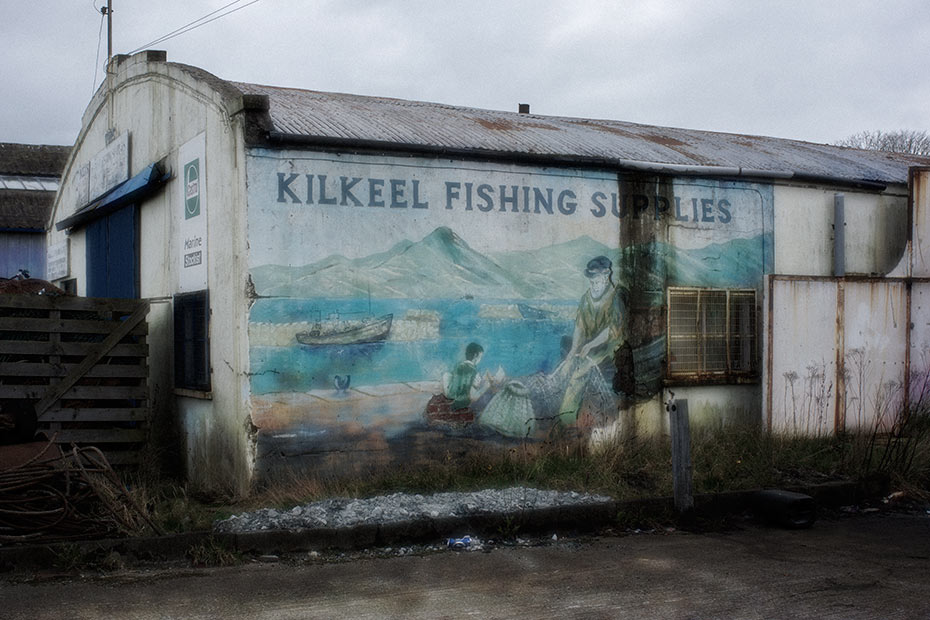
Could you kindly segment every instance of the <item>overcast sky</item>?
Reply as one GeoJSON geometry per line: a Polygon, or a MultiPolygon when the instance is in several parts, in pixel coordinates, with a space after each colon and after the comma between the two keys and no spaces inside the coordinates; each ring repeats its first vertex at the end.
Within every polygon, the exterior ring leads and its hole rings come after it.
{"type": "MultiPolygon", "coordinates": [[[[535,114],[622,120],[648,124],[792,138],[829,143],[866,129],[930,129],[930,5],[924,0],[857,1],[853,0],[611,0],[458,0],[262,0],[186,34],[152,46],[167,51],[168,60],[198,66],[226,79],[282,86],[402,98],[516,112],[518,103],[530,103],[535,114]]],[[[106,51],[106,29],[97,8],[107,0],[3,0],[0,4],[3,103],[0,107],[0,142],[72,144],[79,133],[82,113],[102,77],[106,51]]],[[[223,6],[232,0],[113,0],[113,53],[128,53],[223,6]]]]}

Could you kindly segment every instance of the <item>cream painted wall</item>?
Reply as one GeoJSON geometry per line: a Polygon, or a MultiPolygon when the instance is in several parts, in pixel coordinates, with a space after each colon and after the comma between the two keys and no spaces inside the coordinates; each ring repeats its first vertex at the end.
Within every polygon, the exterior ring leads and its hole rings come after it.
{"type": "MultiPolygon", "coordinates": [[[[144,52],[128,58],[120,57],[113,62],[109,97],[104,86],[95,96],[84,115],[84,124],[64,173],[48,240],[50,244],[63,240],[65,233],[54,230],[54,223],[74,213],[78,196],[73,185],[75,172],[105,147],[105,133],[111,128],[130,135],[130,177],[152,163],[163,159],[173,178],[152,197],[140,205],[140,296],[154,300],[149,317],[150,374],[154,422],[161,425],[181,421],[188,480],[195,487],[223,489],[237,495],[249,491],[253,459],[248,407],[246,316],[247,311],[245,254],[245,183],[240,122],[228,109],[236,104],[181,66],[167,64],[144,52]],[[208,228],[208,287],[210,294],[210,348],[213,392],[200,398],[175,396],[173,385],[173,316],[171,298],[178,290],[179,246],[179,213],[183,213],[178,146],[203,133],[206,145],[204,173],[206,185],[208,228]]],[[[84,232],[80,228],[71,233],[71,276],[77,278],[79,295],[86,292],[86,274],[84,232]]]]}
{"type": "Polygon", "coordinates": [[[907,196],[905,187],[892,188],[882,194],[847,191],[840,192],[822,188],[776,185],[774,190],[775,236],[775,272],[779,274],[824,276],[833,274],[833,239],[834,197],[835,193],[843,193],[846,218],[846,274],[885,274],[896,266],[905,249],[907,226],[907,196]]]}

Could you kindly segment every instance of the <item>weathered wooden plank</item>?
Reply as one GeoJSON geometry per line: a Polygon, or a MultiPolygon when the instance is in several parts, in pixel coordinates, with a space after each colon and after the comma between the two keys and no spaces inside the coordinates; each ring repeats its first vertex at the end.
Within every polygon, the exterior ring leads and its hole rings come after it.
{"type": "MultiPolygon", "coordinates": [[[[64,391],[59,398],[65,400],[145,400],[148,396],[148,385],[132,386],[79,386],[71,387],[64,391]]],[[[0,399],[21,399],[39,401],[48,393],[50,388],[55,388],[59,386],[39,385],[0,385],[0,399]]],[[[43,408],[40,412],[37,403],[36,408],[37,413],[41,420],[43,408]]]]}
{"type": "Polygon", "coordinates": [[[4,308],[50,310],[54,309],[105,312],[117,312],[129,314],[135,311],[142,301],[135,299],[99,298],[73,297],[69,296],[50,296],[3,294],[0,298],[0,309],[4,308]]]}
{"type": "MultiPolygon", "coordinates": [[[[57,319],[37,317],[8,317],[0,316],[0,332],[21,332],[89,334],[101,334],[105,335],[111,333],[123,323],[123,321],[66,319],[57,319]]],[[[144,335],[148,333],[147,323],[143,322],[136,325],[128,335],[144,335]]]]}
{"type": "MultiPolygon", "coordinates": [[[[0,362],[0,378],[7,377],[63,377],[77,364],[68,364],[12,362],[0,362]]],[[[148,366],[141,364],[98,364],[89,370],[84,376],[94,378],[144,378],[148,376],[148,366]]],[[[16,381],[5,381],[5,383],[16,383],[16,381]]]]}
{"type": "Polygon", "coordinates": [[[106,445],[102,446],[105,457],[110,465],[115,466],[121,466],[138,465],[141,461],[138,451],[128,450],[122,450],[116,451],[112,450],[108,450],[106,445]]]}
{"type": "Polygon", "coordinates": [[[61,444],[73,443],[84,444],[113,443],[135,443],[142,442],[145,438],[145,430],[140,428],[128,429],[63,429],[55,431],[56,435],[55,442],[61,444]]]}
{"type": "Polygon", "coordinates": [[[49,409],[42,416],[42,422],[118,422],[133,421],[137,422],[146,421],[149,416],[149,408],[63,408],[61,409],[49,409]]]}
{"type": "Polygon", "coordinates": [[[79,364],[68,373],[57,385],[53,386],[35,406],[37,414],[40,415],[65,393],[81,376],[101,359],[133,329],[139,322],[144,322],[149,309],[149,304],[145,302],[138,307],[134,313],[121,324],[118,328],[108,335],[102,343],[79,364]]]}
{"type": "MultiPolygon", "coordinates": [[[[0,355],[39,355],[86,356],[99,347],[101,343],[70,342],[54,343],[49,342],[0,340],[0,355]]],[[[148,347],[146,343],[124,344],[115,345],[105,356],[110,357],[146,357],[148,353],[148,347]]]]}

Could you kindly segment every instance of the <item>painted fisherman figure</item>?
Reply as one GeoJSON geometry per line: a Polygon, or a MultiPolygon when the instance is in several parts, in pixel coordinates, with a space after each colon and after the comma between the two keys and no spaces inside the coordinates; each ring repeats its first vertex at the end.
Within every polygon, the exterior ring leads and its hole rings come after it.
{"type": "Polygon", "coordinates": [[[584,272],[589,281],[589,287],[582,297],[577,310],[571,348],[566,359],[555,373],[568,374],[566,390],[559,411],[559,422],[564,425],[570,425],[576,422],[581,404],[588,382],[590,373],[603,363],[607,362],[612,365],[614,350],[623,343],[622,322],[624,307],[620,292],[612,281],[612,263],[605,255],[590,259],[584,272]]]}

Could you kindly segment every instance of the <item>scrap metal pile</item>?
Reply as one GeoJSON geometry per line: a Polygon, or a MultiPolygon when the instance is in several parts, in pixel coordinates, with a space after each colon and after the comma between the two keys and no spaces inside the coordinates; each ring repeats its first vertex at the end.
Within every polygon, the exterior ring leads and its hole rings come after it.
{"type": "Polygon", "coordinates": [[[63,541],[142,534],[148,528],[158,530],[130,495],[99,449],[92,447],[73,447],[69,452],[50,441],[0,447],[0,545],[12,543],[63,541]]]}

